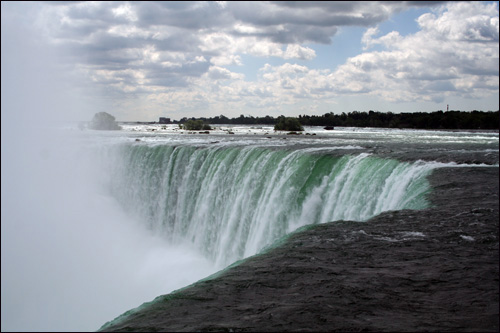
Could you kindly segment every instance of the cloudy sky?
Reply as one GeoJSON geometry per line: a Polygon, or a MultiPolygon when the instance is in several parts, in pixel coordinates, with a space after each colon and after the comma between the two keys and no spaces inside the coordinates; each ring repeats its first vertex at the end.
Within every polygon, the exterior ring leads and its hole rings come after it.
{"type": "Polygon", "coordinates": [[[58,109],[71,120],[89,120],[95,112],[106,111],[122,121],[133,120],[152,121],[161,116],[173,118],[225,115],[232,118],[240,115],[265,116],[336,113],[368,110],[403,112],[446,110],[446,105],[455,110],[497,110],[499,106],[499,25],[498,2],[391,2],[327,2],[323,1],[285,2],[146,2],[1,2],[2,45],[2,112],[17,112],[16,108],[37,108],[42,115],[50,109],[58,109]]]}

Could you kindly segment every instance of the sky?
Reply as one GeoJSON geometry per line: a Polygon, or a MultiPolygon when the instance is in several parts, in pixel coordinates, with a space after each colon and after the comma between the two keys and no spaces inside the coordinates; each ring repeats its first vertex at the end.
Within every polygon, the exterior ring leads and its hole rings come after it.
{"type": "Polygon", "coordinates": [[[13,118],[39,116],[89,121],[96,112],[109,112],[119,121],[157,121],[159,116],[178,120],[183,117],[246,116],[291,116],[373,110],[383,112],[428,112],[446,109],[496,111],[499,107],[499,25],[498,2],[380,1],[227,2],[223,1],[203,2],[119,2],[11,2],[1,1],[2,57],[2,117],[9,112],[13,118]]]}

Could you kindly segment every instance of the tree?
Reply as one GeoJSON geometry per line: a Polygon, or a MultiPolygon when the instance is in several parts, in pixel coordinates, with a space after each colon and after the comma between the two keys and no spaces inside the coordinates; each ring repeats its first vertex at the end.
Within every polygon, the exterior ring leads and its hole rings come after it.
{"type": "Polygon", "coordinates": [[[196,120],[188,119],[183,125],[183,129],[190,130],[210,130],[212,129],[209,124],[204,124],[202,120],[196,120]]]}
{"type": "Polygon", "coordinates": [[[92,120],[89,125],[90,130],[91,129],[98,130],[120,130],[121,128],[115,121],[115,117],[105,112],[100,112],[95,114],[92,120]]]}
{"type": "Polygon", "coordinates": [[[291,117],[279,117],[278,121],[275,126],[274,129],[275,130],[296,131],[303,131],[304,129],[297,118],[291,117]]]}

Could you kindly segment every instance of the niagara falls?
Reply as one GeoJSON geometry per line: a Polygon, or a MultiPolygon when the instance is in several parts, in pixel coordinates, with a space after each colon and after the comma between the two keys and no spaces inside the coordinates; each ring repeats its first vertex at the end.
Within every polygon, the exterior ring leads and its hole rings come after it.
{"type": "Polygon", "coordinates": [[[345,1],[1,1],[1,332],[354,332],[499,332],[499,303],[499,3],[492,1],[425,1],[419,2],[345,1]]]}
{"type": "MultiPolygon", "coordinates": [[[[343,128],[327,131],[320,127],[307,127],[302,135],[288,135],[269,126],[216,125],[209,135],[179,129],[178,125],[145,125],[128,123],[119,131],[80,130],[76,125],[47,130],[6,165],[31,165],[29,169],[3,170],[17,176],[5,180],[8,187],[17,189],[7,197],[7,216],[20,222],[5,230],[12,236],[2,242],[13,249],[29,240],[28,246],[18,249],[18,262],[4,262],[13,270],[39,270],[38,274],[23,277],[31,284],[25,286],[33,295],[30,305],[38,308],[39,325],[53,316],[41,309],[58,312],[60,327],[71,328],[73,317],[86,318],[80,329],[94,330],[108,321],[159,296],[180,289],[242,261],[286,242],[287,235],[307,226],[355,221],[361,226],[384,212],[413,211],[412,217],[437,205],[428,198],[434,192],[428,177],[436,170],[472,169],[498,172],[498,132],[486,132],[343,128]],[[60,299],[50,297],[54,290],[66,296],[60,299]],[[46,275],[47,269],[55,276],[46,275]]],[[[427,223],[397,232],[398,223],[396,219],[377,232],[376,243],[433,241],[423,230],[427,223]]],[[[449,241],[470,244],[480,241],[476,235],[459,230],[440,229],[442,233],[458,233],[449,241]]],[[[247,275],[240,277],[250,283],[260,277],[247,275]]],[[[18,296],[7,290],[3,296],[14,299],[18,296]]],[[[468,188],[457,188],[465,198],[468,188]]],[[[375,246],[363,251],[382,251],[375,246]]],[[[362,228],[357,236],[364,235],[366,228],[362,228]]],[[[18,304],[27,312],[26,304],[18,304]]]]}

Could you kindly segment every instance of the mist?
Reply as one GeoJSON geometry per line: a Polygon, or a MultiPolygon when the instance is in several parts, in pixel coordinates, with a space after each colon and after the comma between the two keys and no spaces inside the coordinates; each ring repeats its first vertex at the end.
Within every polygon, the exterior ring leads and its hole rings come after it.
{"type": "Polygon", "coordinates": [[[72,88],[73,83],[60,68],[57,52],[42,42],[34,31],[13,29],[12,20],[16,18],[7,16],[2,2],[1,116],[1,331],[91,331],[131,308],[202,278],[214,271],[214,266],[187,246],[171,246],[159,237],[154,235],[137,220],[127,215],[107,191],[105,184],[106,178],[88,141],[97,142],[90,132],[81,131],[75,126],[64,126],[69,121],[92,115],[96,105],[84,105],[85,96],[77,96],[72,88]]]}

